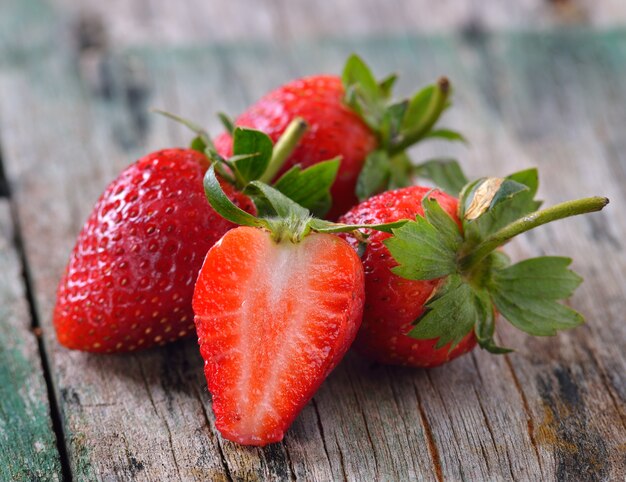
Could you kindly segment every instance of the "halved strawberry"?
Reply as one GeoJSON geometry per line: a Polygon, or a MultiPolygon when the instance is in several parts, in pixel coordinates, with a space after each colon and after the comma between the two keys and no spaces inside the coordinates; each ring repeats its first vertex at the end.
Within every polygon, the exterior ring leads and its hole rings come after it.
{"type": "Polygon", "coordinates": [[[201,353],[205,361],[205,371],[213,401],[217,427],[226,438],[242,444],[263,445],[281,440],[286,429],[343,356],[352,342],[360,325],[364,297],[362,265],[354,250],[344,241],[333,235],[313,233],[295,244],[287,240],[279,243],[273,240],[269,232],[257,228],[241,227],[230,231],[209,251],[196,284],[193,305],[201,353]]]}

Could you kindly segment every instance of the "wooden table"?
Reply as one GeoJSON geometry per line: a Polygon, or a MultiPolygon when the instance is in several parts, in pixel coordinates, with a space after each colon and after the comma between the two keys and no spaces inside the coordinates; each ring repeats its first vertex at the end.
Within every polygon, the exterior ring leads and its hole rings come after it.
{"type": "Polygon", "coordinates": [[[623,480],[626,474],[626,245],[626,189],[626,31],[610,27],[626,19],[626,9],[619,0],[586,4],[570,1],[478,2],[474,5],[402,0],[385,9],[386,2],[320,2],[296,7],[290,1],[194,2],[138,1],[3,0],[0,13],[0,251],[0,480],[413,480],[623,480]],[[537,164],[545,182],[539,194],[548,203],[602,193],[612,200],[604,212],[542,228],[513,242],[507,250],[516,258],[546,253],[570,255],[586,281],[570,303],[588,317],[586,326],[548,339],[533,339],[500,323],[499,341],[516,349],[512,355],[492,356],[479,350],[436,370],[414,370],[372,365],[352,353],[332,374],[286,435],[284,442],[261,449],[240,447],[222,439],[214,428],[210,401],[194,339],[132,355],[94,356],[65,350],[57,344],[51,322],[55,289],[75,237],[99,193],[120,169],[147,151],[188,142],[188,132],[147,112],[153,106],[180,113],[217,131],[216,110],[236,113],[267,90],[290,78],[321,71],[338,72],[346,55],[354,50],[366,58],[380,75],[397,69],[402,93],[445,73],[455,85],[455,104],[445,124],[462,130],[472,142],[469,147],[425,143],[413,152],[417,159],[446,153],[458,156],[471,175],[502,174],[537,164]],[[562,24],[581,23],[597,27],[566,27],[562,24]]]}

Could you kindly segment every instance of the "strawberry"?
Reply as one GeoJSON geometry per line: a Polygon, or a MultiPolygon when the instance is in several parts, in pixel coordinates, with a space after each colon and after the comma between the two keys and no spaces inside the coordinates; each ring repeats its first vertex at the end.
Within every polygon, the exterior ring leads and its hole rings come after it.
{"type": "Polygon", "coordinates": [[[476,344],[496,354],[511,351],[496,345],[493,339],[496,313],[500,313],[516,327],[530,334],[541,336],[556,334],[556,330],[575,327],[584,321],[580,314],[556,301],[570,296],[583,279],[568,269],[571,259],[550,256],[534,258],[512,265],[499,247],[514,236],[552,220],[602,209],[609,201],[605,198],[590,198],[563,203],[538,212],[540,203],[534,200],[538,184],[537,171],[532,169],[503,178],[484,178],[469,184],[462,191],[460,201],[439,191],[417,186],[386,192],[361,203],[341,218],[343,224],[386,223],[404,219],[412,220],[389,233],[374,232],[365,239],[349,235],[343,235],[356,249],[363,249],[366,299],[363,324],[355,345],[361,353],[383,363],[427,367],[439,365],[470,351],[476,344]]]}
{"type": "MultiPolygon", "coordinates": [[[[58,289],[54,320],[59,342],[69,348],[95,352],[130,351],[172,341],[194,332],[191,304],[194,282],[206,251],[234,225],[217,214],[206,202],[201,182],[209,163],[205,155],[190,149],[167,149],[147,155],[128,167],[105,189],[81,231],[58,289]]],[[[246,196],[225,185],[224,189],[235,203],[247,211],[254,212],[254,206],[246,196]]]]}
{"type": "MultiPolygon", "coordinates": [[[[253,181],[254,197],[265,208],[257,218],[237,208],[225,195],[211,167],[205,180],[207,194],[214,209],[230,220],[245,225],[229,232],[209,250],[197,280],[193,300],[196,327],[208,385],[212,394],[216,425],[225,438],[246,445],[263,445],[280,441],[288,427],[349,348],[361,323],[364,295],[363,267],[355,251],[341,238],[328,234],[358,228],[326,222],[311,217],[308,211],[267,185],[253,181]]],[[[391,229],[388,225],[376,229],[391,229]]]]}
{"type": "MultiPolygon", "coordinates": [[[[235,225],[219,216],[206,201],[203,189],[203,177],[210,163],[204,151],[212,156],[211,141],[203,131],[198,130],[198,136],[192,144],[195,149],[169,149],[150,154],[128,167],[106,188],[81,231],[58,289],[54,322],[60,343],[72,349],[105,353],[137,350],[173,341],[194,331],[192,306],[193,286],[206,251],[235,225]]],[[[254,213],[256,209],[249,197],[241,192],[250,181],[264,175],[266,169],[275,169],[296,142],[303,129],[300,121],[295,121],[274,149],[271,141],[264,133],[243,129],[235,130],[235,158],[219,160],[225,167],[221,181],[229,199],[246,211],[254,213]]],[[[336,160],[317,164],[315,171],[294,169],[278,187],[287,192],[296,188],[293,198],[304,205],[315,207],[328,201],[328,191],[338,167],[336,160]]]]}
{"type": "MultiPolygon", "coordinates": [[[[407,147],[427,137],[441,137],[453,140],[463,139],[458,133],[445,129],[433,130],[433,126],[449,103],[450,83],[445,79],[423,89],[410,99],[397,103],[390,103],[391,89],[397,77],[391,76],[378,83],[369,68],[357,56],[351,56],[346,63],[342,77],[330,75],[318,75],[295,80],[281,86],[264,96],[236,119],[234,124],[264,131],[275,141],[294,118],[301,117],[309,124],[310,128],[278,174],[297,164],[309,167],[329,158],[339,156],[341,161],[337,177],[331,191],[333,202],[327,219],[334,219],[357,203],[357,197],[363,199],[386,188],[410,185],[413,174],[442,179],[439,171],[456,168],[454,163],[427,163],[417,167],[411,165],[404,151],[407,147]]],[[[223,156],[232,156],[232,141],[229,132],[216,137],[216,149],[223,156]]],[[[233,123],[225,122],[229,129],[233,123]]]]}
{"type": "MultiPolygon", "coordinates": [[[[477,342],[473,333],[469,333],[453,350],[449,351],[449,346],[435,349],[436,340],[431,339],[423,340],[413,338],[405,335],[413,328],[414,321],[423,313],[425,304],[440,284],[440,280],[408,280],[396,275],[390,270],[398,265],[382,242],[392,234],[381,232],[374,232],[368,236],[365,250],[362,259],[367,274],[365,280],[367,297],[366,312],[356,346],[360,352],[383,363],[396,364],[412,364],[416,366],[433,366],[443,363],[472,349],[477,342]]],[[[340,219],[341,223],[352,224],[390,222],[424,215],[422,200],[427,194],[438,202],[443,209],[460,224],[457,215],[458,200],[442,192],[427,187],[413,186],[375,196],[353,208],[340,219]]],[[[343,235],[357,250],[359,242],[353,235],[343,235]]]]}
{"type": "Polygon", "coordinates": [[[230,231],[208,253],[196,284],[193,305],[201,353],[205,361],[205,371],[213,401],[217,427],[225,438],[242,444],[263,445],[281,440],[287,428],[349,348],[360,325],[364,298],[362,266],[357,255],[346,242],[330,234],[311,234],[296,244],[289,241],[278,243],[272,239],[269,232],[257,228],[241,227],[230,231]]]}

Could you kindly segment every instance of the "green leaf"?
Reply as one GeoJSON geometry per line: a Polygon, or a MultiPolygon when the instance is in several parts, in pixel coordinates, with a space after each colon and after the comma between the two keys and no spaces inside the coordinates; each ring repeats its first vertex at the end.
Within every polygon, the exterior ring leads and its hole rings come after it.
{"type": "Polygon", "coordinates": [[[411,130],[416,126],[422,123],[429,111],[433,97],[435,94],[437,87],[434,85],[429,85],[418,92],[410,99],[403,122],[402,126],[404,130],[411,130]]]}
{"type": "Polygon", "coordinates": [[[443,211],[435,200],[429,200],[427,195],[423,202],[425,217],[417,216],[415,221],[409,221],[400,228],[393,230],[393,236],[383,242],[399,265],[391,269],[396,275],[413,280],[430,280],[457,272],[457,253],[462,240],[458,227],[450,217],[443,211]]]}
{"type": "Polygon", "coordinates": [[[331,160],[325,161],[312,166],[304,170],[298,165],[294,166],[289,170],[274,184],[274,188],[281,192],[295,202],[311,211],[318,217],[323,217],[330,206],[330,189],[336,177],[340,162],[340,158],[336,158],[331,160]]]}
{"type": "Polygon", "coordinates": [[[389,99],[392,94],[393,88],[398,78],[397,74],[391,74],[379,82],[379,90],[381,94],[384,98],[389,99]]]}
{"type": "Polygon", "coordinates": [[[349,225],[348,224],[336,223],[316,218],[310,220],[309,224],[314,231],[322,233],[345,233],[354,231],[360,229],[371,229],[382,232],[391,233],[396,229],[408,222],[407,220],[401,220],[389,223],[375,224],[349,225]]]}
{"type": "Polygon", "coordinates": [[[348,59],[345,64],[342,76],[342,80],[345,90],[355,86],[358,88],[360,94],[370,101],[376,101],[380,96],[380,88],[372,72],[365,62],[358,55],[352,54],[348,59]]]}
{"type": "Polygon", "coordinates": [[[201,153],[205,154],[207,147],[206,143],[203,140],[200,136],[195,136],[192,140],[190,144],[190,148],[201,153]]]}
{"type": "Polygon", "coordinates": [[[463,281],[460,275],[451,275],[445,281],[443,286],[437,289],[436,293],[426,305],[424,314],[417,320],[417,324],[408,334],[411,338],[422,339],[438,339],[435,348],[441,348],[450,343],[450,351],[473,329],[479,318],[476,299],[471,287],[463,281]]]}
{"type": "Polygon", "coordinates": [[[366,159],[357,181],[356,192],[357,197],[361,200],[367,199],[372,195],[385,189],[389,180],[390,172],[390,163],[388,155],[385,151],[379,150],[370,152],[366,159]]]}
{"type": "Polygon", "coordinates": [[[241,209],[233,203],[225,194],[215,174],[215,166],[211,165],[204,177],[204,185],[205,193],[209,202],[215,211],[227,220],[239,225],[259,227],[268,227],[267,222],[252,215],[241,209]]]}
{"type": "Polygon", "coordinates": [[[474,330],[479,346],[493,354],[502,354],[511,352],[511,349],[500,347],[496,344],[493,338],[495,331],[495,314],[493,304],[487,291],[484,290],[474,291],[477,311],[478,315],[476,324],[474,330]]]}
{"type": "Polygon", "coordinates": [[[414,172],[416,176],[430,180],[438,187],[450,195],[457,197],[463,188],[468,182],[466,177],[457,161],[452,159],[433,159],[420,164],[414,167],[414,172]]]}
{"type": "Polygon", "coordinates": [[[246,188],[244,192],[249,195],[255,198],[261,197],[272,206],[277,215],[282,218],[295,217],[306,219],[310,218],[310,214],[308,210],[295,202],[283,194],[278,190],[264,183],[257,181],[252,181],[246,188]]]}
{"type": "Polygon", "coordinates": [[[461,212],[466,238],[470,246],[478,243],[493,233],[522,217],[535,211],[540,204],[534,198],[535,190],[532,186],[532,179],[525,174],[518,177],[522,181],[529,182],[530,186],[510,177],[502,179],[490,178],[484,178],[474,183],[470,189],[464,190],[460,200],[461,212]]]}
{"type": "Polygon", "coordinates": [[[463,241],[463,237],[457,224],[454,220],[440,205],[437,200],[426,194],[422,201],[426,220],[442,235],[446,247],[452,250],[457,250],[460,245],[463,241]]]}
{"type": "Polygon", "coordinates": [[[272,154],[273,144],[270,138],[262,132],[251,129],[236,127],[233,136],[233,149],[234,163],[238,172],[245,183],[255,180],[263,175],[270,161],[272,154]]]}
{"type": "Polygon", "coordinates": [[[235,128],[235,126],[233,120],[226,114],[222,112],[219,112],[218,115],[219,118],[226,131],[232,136],[234,132],[235,128]]]}
{"type": "Polygon", "coordinates": [[[460,133],[456,131],[448,129],[441,128],[441,129],[432,130],[425,135],[424,138],[438,138],[450,141],[456,141],[466,143],[468,142],[466,138],[460,133]]]}
{"type": "Polygon", "coordinates": [[[537,168],[530,168],[525,170],[514,173],[510,175],[505,178],[510,180],[515,181],[528,187],[529,189],[529,193],[533,198],[537,193],[539,183],[538,176],[538,172],[537,168]]]}
{"type": "Polygon", "coordinates": [[[162,115],[183,125],[195,133],[198,138],[192,141],[191,149],[198,150],[203,144],[205,148],[201,151],[214,161],[223,161],[222,157],[218,154],[212,141],[207,131],[198,125],[191,121],[166,111],[155,109],[152,112],[162,115]]]}
{"type": "Polygon", "coordinates": [[[557,302],[570,296],[583,280],[578,275],[568,268],[572,259],[560,257],[540,257],[526,260],[503,269],[494,270],[489,286],[494,303],[501,314],[517,328],[535,336],[553,336],[557,330],[575,327],[583,323],[585,318],[574,310],[557,302]]]}
{"type": "Polygon", "coordinates": [[[397,189],[412,185],[413,170],[414,166],[410,163],[412,162],[404,150],[401,153],[396,155],[389,162],[390,174],[385,190],[397,189]]]}
{"type": "Polygon", "coordinates": [[[563,299],[570,297],[582,282],[582,278],[568,267],[572,262],[571,258],[554,256],[546,256],[528,259],[496,271],[493,282],[498,286],[506,285],[506,291],[522,294],[532,298],[563,299]]]}
{"type": "Polygon", "coordinates": [[[379,127],[379,135],[382,145],[386,146],[395,138],[399,135],[403,120],[408,104],[407,100],[402,102],[396,103],[389,106],[383,111],[382,118],[379,127]]]}

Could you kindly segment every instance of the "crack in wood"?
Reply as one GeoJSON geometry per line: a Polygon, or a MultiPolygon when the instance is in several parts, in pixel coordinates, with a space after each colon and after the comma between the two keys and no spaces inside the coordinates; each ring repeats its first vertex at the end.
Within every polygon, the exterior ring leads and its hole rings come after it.
{"type": "MultiPolygon", "coordinates": [[[[48,401],[50,408],[50,416],[61,466],[61,475],[64,481],[73,481],[71,466],[63,424],[63,415],[55,393],[53,377],[44,342],[43,337],[35,336],[38,351],[41,362],[42,370],[45,383],[48,401]]],[[[14,245],[18,254],[22,280],[26,297],[27,306],[31,322],[31,327],[34,333],[42,329],[37,312],[33,283],[24,244],[21,233],[20,220],[12,199],[9,194],[9,207],[14,230],[14,245]]],[[[0,183],[6,180],[2,163],[2,156],[0,151],[0,183]]],[[[7,195],[10,193],[7,188],[7,195]]]]}
{"type": "MultiPolygon", "coordinates": [[[[367,418],[360,401],[358,397],[355,394],[355,399],[359,414],[362,418],[366,434],[368,438],[369,443],[373,453],[376,453],[375,447],[370,431],[370,429],[367,422],[367,418]]],[[[379,479],[379,464],[378,459],[375,455],[373,458],[374,459],[375,475],[376,473],[375,479],[379,479]]],[[[353,393],[358,393],[354,386],[354,383],[349,373],[348,377],[353,393]]]]}
{"type": "MultiPolygon", "coordinates": [[[[344,481],[348,481],[347,473],[346,472],[344,456],[341,450],[340,449],[338,450],[339,456],[340,466],[344,481]]],[[[341,441],[337,438],[337,434],[335,432],[335,442],[338,447],[340,447],[340,445],[341,441]]]]}
{"type": "Polygon", "coordinates": [[[444,480],[443,473],[439,451],[429,422],[428,421],[426,414],[423,408],[422,403],[417,387],[414,383],[413,385],[417,401],[417,405],[420,419],[427,441],[428,450],[431,456],[431,460],[434,468],[435,476],[438,482],[443,482],[444,480]]]}
{"type": "Polygon", "coordinates": [[[176,452],[174,448],[172,435],[171,430],[167,421],[162,415],[158,409],[154,400],[143,366],[140,359],[136,356],[134,357],[138,364],[140,373],[142,377],[147,394],[155,413],[162,421],[164,425],[168,435],[168,440],[175,468],[177,473],[180,480],[183,480],[181,474],[176,455],[176,452]]]}
{"type": "Polygon", "coordinates": [[[219,436],[214,432],[211,421],[206,408],[203,401],[202,397],[196,384],[193,384],[193,388],[201,407],[202,413],[204,417],[208,430],[214,435],[218,451],[220,458],[224,471],[224,473],[227,478],[227,480],[232,482],[234,480],[230,472],[230,469],[225,457],[222,445],[219,436]]]}
{"type": "Polygon", "coordinates": [[[321,438],[324,451],[330,467],[332,468],[332,465],[328,450],[324,432],[318,407],[315,398],[312,398],[311,402],[315,412],[316,416],[317,426],[320,433],[321,438]]]}
{"type": "Polygon", "coordinates": [[[522,387],[512,366],[509,355],[503,353],[504,360],[513,380],[513,384],[521,399],[525,414],[526,414],[527,430],[531,444],[535,453],[540,469],[543,472],[542,462],[535,436],[535,430],[533,418],[530,409],[527,398],[522,389],[522,387]]]}

